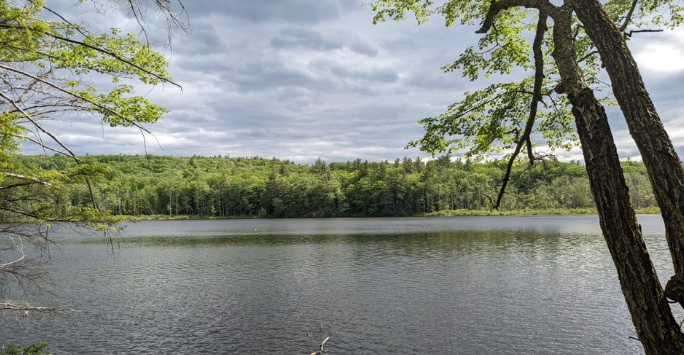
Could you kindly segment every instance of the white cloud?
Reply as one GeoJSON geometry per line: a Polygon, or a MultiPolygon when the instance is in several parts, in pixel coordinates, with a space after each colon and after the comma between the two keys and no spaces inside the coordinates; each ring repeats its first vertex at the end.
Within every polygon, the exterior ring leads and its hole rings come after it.
{"type": "Polygon", "coordinates": [[[635,56],[635,59],[641,68],[652,71],[665,73],[678,72],[684,70],[684,50],[680,47],[674,44],[658,43],[648,44],[635,56]]]}

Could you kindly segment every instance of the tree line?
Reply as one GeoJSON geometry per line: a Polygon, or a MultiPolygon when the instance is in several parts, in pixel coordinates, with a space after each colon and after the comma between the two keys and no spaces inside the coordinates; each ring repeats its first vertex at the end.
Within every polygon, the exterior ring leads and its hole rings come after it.
{"type": "MultiPolygon", "coordinates": [[[[513,151],[507,163],[494,162],[475,167],[470,162],[455,162],[469,167],[452,171],[463,175],[462,186],[440,177],[439,171],[450,171],[452,162],[387,162],[366,165],[358,160],[339,167],[320,161],[309,167],[288,167],[288,162],[256,163],[262,169],[236,169],[226,174],[174,166],[177,175],[160,173],[152,182],[105,165],[82,162],[59,138],[42,125],[43,120],[64,119],[87,112],[111,126],[134,126],[147,133],[143,124],[155,122],[167,110],[134,93],[133,85],[174,84],[165,69],[169,62],[132,34],[122,34],[119,29],[95,33],[47,7],[45,0],[0,1],[0,72],[5,90],[0,91],[0,222],[16,220],[33,222],[37,229],[29,233],[21,223],[5,226],[0,237],[14,247],[0,249],[0,297],[9,283],[26,284],[22,280],[36,281],[32,266],[42,260],[24,255],[24,242],[44,251],[50,244],[47,230],[39,227],[62,219],[105,228],[116,221],[110,214],[157,212],[177,214],[257,216],[320,215],[405,215],[455,208],[484,209],[487,201],[502,208],[567,203],[582,205],[582,199],[566,198],[584,190],[581,179],[566,174],[572,191],[554,188],[548,177],[536,187],[534,168],[523,173],[515,158],[526,150],[531,165],[537,158],[533,149],[534,132],[554,149],[581,143],[588,179],[600,221],[640,343],[647,354],[684,354],[684,333],[669,304],[684,305],[684,169],[643,82],[639,69],[626,43],[633,34],[681,27],[684,7],[674,1],[522,0],[454,0],[436,4],[430,0],[375,0],[369,5],[375,13],[373,22],[400,21],[413,14],[420,25],[434,15],[443,16],[446,25],[479,25],[480,39],[443,70],[457,71],[473,82],[493,75],[497,82],[463,96],[463,100],[450,105],[442,115],[421,120],[426,132],[423,138],[410,144],[432,154],[465,150],[469,156],[482,156],[508,149],[513,151]],[[615,99],[641,155],[663,217],[674,274],[663,289],[650,258],[633,208],[650,199],[630,166],[620,163],[604,103],[615,99]],[[61,170],[17,156],[22,141],[71,158],[61,170]],[[487,193],[496,185],[512,185],[504,201],[487,193]],[[90,84],[91,73],[112,79],[103,89],[90,84]],[[530,74],[521,81],[503,82],[518,67],[530,74]],[[608,74],[612,95],[605,96],[603,74],[608,74]],[[169,186],[151,190],[145,188],[165,182],[169,186]],[[106,182],[100,186],[90,183],[97,178],[106,182]]],[[[143,33],[147,30],[140,0],[118,1],[136,19],[143,33]]],[[[181,25],[169,0],[152,1],[171,25],[181,25]]],[[[10,309],[36,309],[10,301],[10,309]]]]}
{"type": "MultiPolygon", "coordinates": [[[[253,158],[209,157],[131,156],[123,155],[86,156],[78,166],[68,156],[20,156],[19,160],[28,167],[46,172],[62,172],[78,169],[78,176],[95,177],[97,181],[90,187],[81,183],[68,184],[56,194],[47,196],[55,211],[64,211],[96,202],[100,208],[116,215],[144,216],[149,215],[221,217],[258,217],[291,218],[298,217],[411,216],[457,210],[486,211],[492,209],[492,200],[505,173],[507,162],[503,160],[475,163],[469,160],[453,159],[447,156],[427,161],[405,157],[394,161],[372,162],[358,160],[328,163],[320,159],[309,165],[296,164],[288,160],[253,158]]],[[[594,205],[585,168],[580,163],[549,160],[531,167],[523,162],[515,165],[500,210],[592,209],[594,205]]],[[[656,206],[643,163],[623,162],[633,202],[637,208],[650,208],[656,206]]]]}

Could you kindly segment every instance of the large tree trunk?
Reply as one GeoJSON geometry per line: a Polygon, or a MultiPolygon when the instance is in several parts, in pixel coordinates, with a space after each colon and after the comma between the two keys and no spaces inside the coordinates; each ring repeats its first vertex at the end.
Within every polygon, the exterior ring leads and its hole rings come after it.
{"type": "Polygon", "coordinates": [[[602,230],[617,271],[623,293],[639,338],[647,354],[684,355],[684,335],[679,330],[650,259],[633,208],[605,111],[588,86],[577,63],[573,46],[571,26],[571,11],[564,7],[554,14],[554,58],[558,66],[562,81],[558,90],[567,94],[573,107],[572,112],[576,119],[577,130],[581,141],[592,192],[596,203],[602,230]]]}
{"type": "Polygon", "coordinates": [[[575,13],[598,50],[611,80],[613,91],[626,119],[630,132],[638,147],[647,170],[666,228],[666,236],[673,262],[675,274],[666,285],[666,296],[679,302],[684,308],[684,169],[668,135],[647,92],[635,60],[627,46],[622,32],[610,19],[600,3],[596,0],[573,0],[575,13]]]}

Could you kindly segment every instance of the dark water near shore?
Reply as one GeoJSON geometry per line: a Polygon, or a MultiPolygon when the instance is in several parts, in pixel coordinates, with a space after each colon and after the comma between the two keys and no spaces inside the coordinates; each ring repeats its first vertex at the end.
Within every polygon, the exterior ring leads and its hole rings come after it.
{"type": "MultiPolygon", "coordinates": [[[[62,229],[60,250],[53,253],[53,294],[42,295],[44,303],[77,310],[59,315],[31,315],[27,318],[5,316],[0,319],[0,344],[45,341],[54,354],[310,354],[327,335],[329,354],[642,354],[639,343],[628,338],[635,335],[608,251],[601,236],[596,216],[536,216],[532,217],[496,217],[182,221],[130,223],[114,244],[114,252],[85,235],[62,229]]],[[[672,274],[660,216],[639,216],[652,256],[664,281],[672,274]]]]}

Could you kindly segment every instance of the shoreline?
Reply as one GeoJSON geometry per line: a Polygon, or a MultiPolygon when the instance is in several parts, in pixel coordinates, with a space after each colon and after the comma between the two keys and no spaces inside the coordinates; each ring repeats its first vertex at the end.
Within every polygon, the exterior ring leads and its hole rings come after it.
{"type": "MultiPolygon", "coordinates": [[[[140,221],[188,220],[219,220],[242,219],[291,219],[302,218],[306,219],[329,218],[386,218],[419,217],[452,217],[475,216],[536,216],[547,215],[551,216],[568,215],[597,215],[596,208],[579,208],[577,209],[534,209],[512,210],[499,211],[495,210],[446,210],[435,212],[412,215],[400,216],[332,216],[318,217],[308,216],[287,218],[279,217],[247,216],[226,216],[222,217],[214,216],[188,215],[140,215],[136,216],[128,215],[122,215],[125,221],[135,222],[140,221]]],[[[660,214],[660,209],[655,207],[634,209],[637,214],[660,214]]]]}

